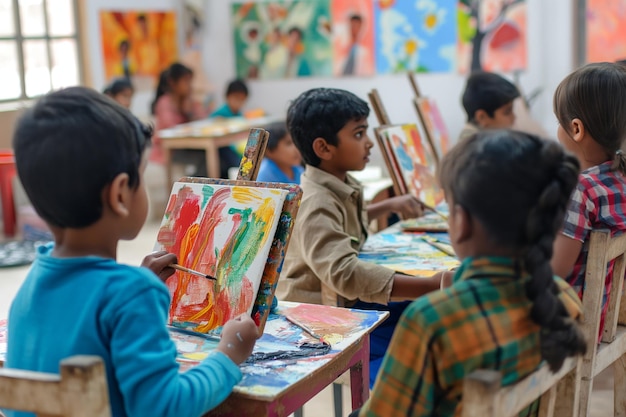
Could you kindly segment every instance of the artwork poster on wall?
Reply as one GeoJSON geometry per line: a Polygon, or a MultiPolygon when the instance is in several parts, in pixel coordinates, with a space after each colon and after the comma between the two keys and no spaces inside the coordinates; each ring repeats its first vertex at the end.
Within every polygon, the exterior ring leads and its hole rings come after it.
{"type": "Polygon", "coordinates": [[[153,90],[158,80],[160,72],[178,59],[178,48],[177,15],[172,11],[142,11],[126,10],[122,11],[108,10],[100,11],[101,39],[105,78],[107,82],[119,77],[128,77],[132,80],[136,90],[153,90]]]}

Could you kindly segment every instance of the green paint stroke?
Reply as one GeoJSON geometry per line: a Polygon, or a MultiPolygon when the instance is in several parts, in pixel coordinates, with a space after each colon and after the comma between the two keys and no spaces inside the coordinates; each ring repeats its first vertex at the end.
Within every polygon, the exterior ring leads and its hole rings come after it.
{"type": "Polygon", "coordinates": [[[261,247],[261,243],[263,239],[266,222],[261,219],[249,208],[242,210],[231,208],[228,213],[231,215],[241,214],[241,222],[238,228],[233,235],[232,239],[228,242],[218,268],[218,273],[224,273],[227,277],[222,277],[221,282],[225,282],[225,286],[232,286],[233,284],[242,282],[244,275],[254,261],[261,247]]]}
{"type": "Polygon", "coordinates": [[[202,211],[205,208],[209,200],[210,200],[214,193],[214,188],[208,185],[204,185],[202,189],[203,198],[202,205],[202,211]]]}

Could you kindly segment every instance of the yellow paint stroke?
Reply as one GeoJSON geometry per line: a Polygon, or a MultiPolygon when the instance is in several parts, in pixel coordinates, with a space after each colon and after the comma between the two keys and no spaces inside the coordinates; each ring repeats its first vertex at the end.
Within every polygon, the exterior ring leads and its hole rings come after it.
{"type": "Polygon", "coordinates": [[[183,357],[187,359],[201,361],[207,358],[208,357],[208,353],[202,352],[193,352],[189,353],[186,353],[182,355],[183,357]]]}
{"type": "Polygon", "coordinates": [[[417,41],[413,40],[414,39],[410,39],[405,42],[405,50],[407,55],[412,55],[417,51],[418,45],[417,41]]]}
{"type": "Polygon", "coordinates": [[[238,203],[247,205],[259,201],[262,197],[261,191],[255,188],[251,187],[242,187],[236,186],[232,188],[232,198],[238,203]]]}
{"type": "Polygon", "coordinates": [[[250,173],[253,167],[253,162],[246,157],[244,156],[242,161],[241,164],[241,171],[243,176],[248,176],[250,173]]]}

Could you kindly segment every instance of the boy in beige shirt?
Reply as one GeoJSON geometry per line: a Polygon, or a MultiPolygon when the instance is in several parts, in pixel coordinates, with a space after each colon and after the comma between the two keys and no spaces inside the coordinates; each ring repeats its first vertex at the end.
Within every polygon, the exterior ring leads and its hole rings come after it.
{"type": "Polygon", "coordinates": [[[407,218],[416,217],[422,214],[422,204],[409,194],[365,207],[361,185],[347,173],[363,169],[367,163],[373,143],[367,135],[369,107],[363,100],[344,90],[317,88],[303,93],[290,105],[287,116],[288,129],[306,164],[301,184],[304,194],[278,286],[277,296],[282,300],[389,311],[391,316],[371,334],[370,383],[374,380],[398,319],[409,301],[389,302],[393,300],[412,300],[428,292],[439,289],[442,273],[426,279],[407,276],[386,268],[359,260],[358,254],[367,237],[368,218],[374,218],[393,212],[407,218]]]}

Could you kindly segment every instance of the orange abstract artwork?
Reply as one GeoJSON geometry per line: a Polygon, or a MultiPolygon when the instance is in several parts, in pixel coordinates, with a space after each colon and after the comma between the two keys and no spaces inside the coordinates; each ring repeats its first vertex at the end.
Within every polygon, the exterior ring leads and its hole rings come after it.
{"type": "Polygon", "coordinates": [[[587,40],[586,51],[588,62],[610,62],[626,59],[626,1],[620,0],[587,0],[586,21],[587,40]]]}
{"type": "Polygon", "coordinates": [[[150,80],[151,88],[157,80],[161,71],[177,60],[178,56],[178,46],[177,21],[175,12],[109,11],[101,11],[100,14],[103,61],[107,81],[117,77],[129,77],[136,81],[137,79],[150,80]]]}

